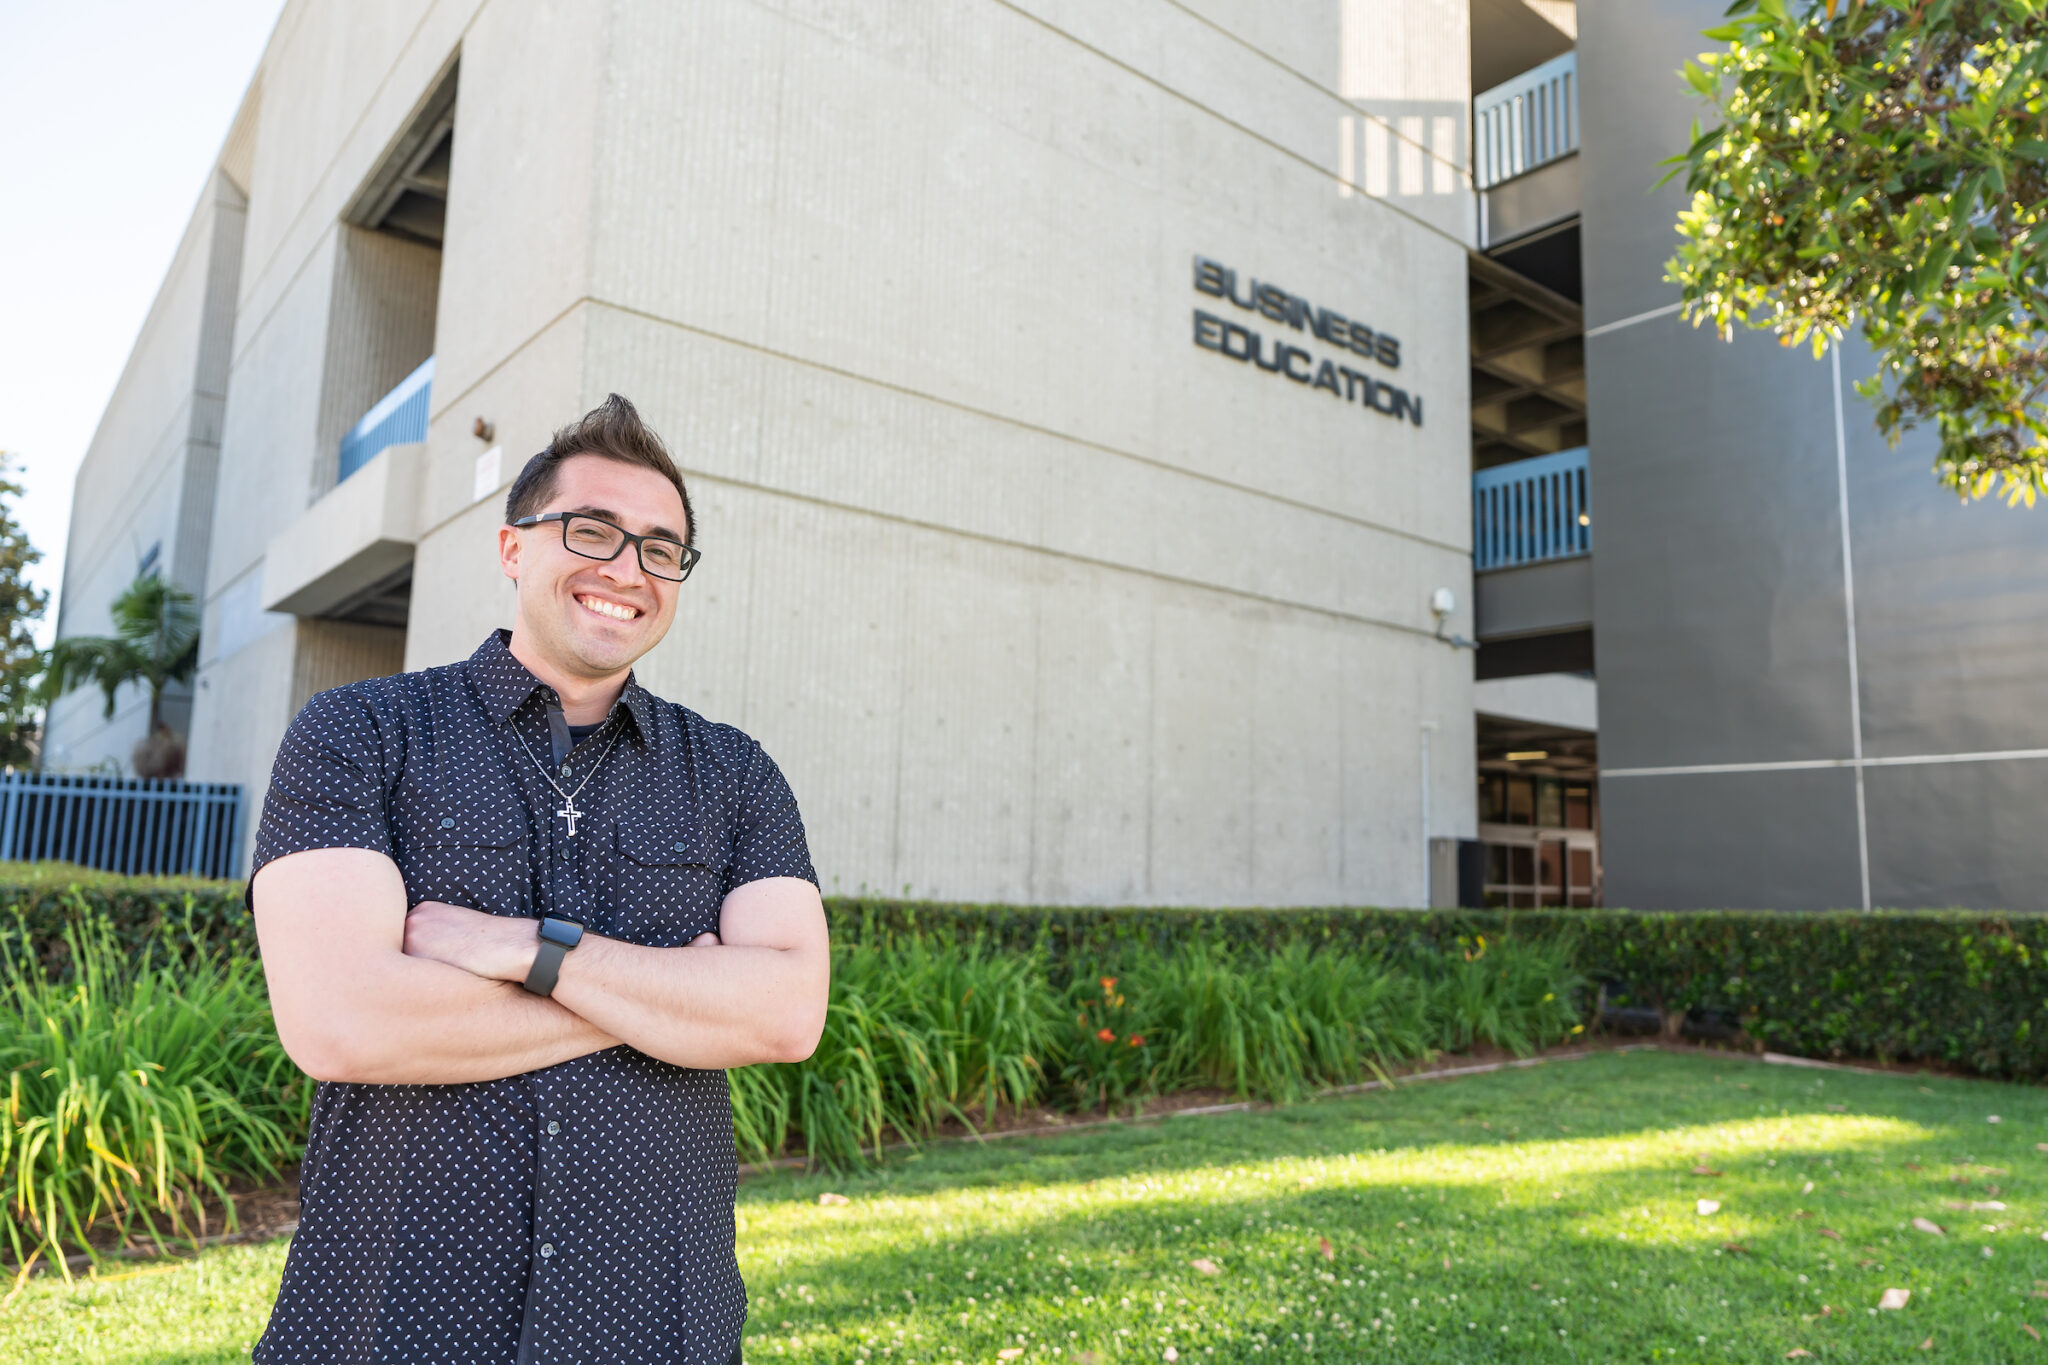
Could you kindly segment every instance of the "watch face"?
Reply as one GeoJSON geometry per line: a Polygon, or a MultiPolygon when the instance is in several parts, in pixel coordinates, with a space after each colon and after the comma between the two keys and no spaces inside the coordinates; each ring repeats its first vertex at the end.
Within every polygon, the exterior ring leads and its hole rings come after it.
{"type": "Polygon", "coordinates": [[[539,936],[548,941],[560,944],[568,949],[577,946],[584,931],[583,926],[571,921],[550,917],[543,920],[539,930],[539,936]]]}

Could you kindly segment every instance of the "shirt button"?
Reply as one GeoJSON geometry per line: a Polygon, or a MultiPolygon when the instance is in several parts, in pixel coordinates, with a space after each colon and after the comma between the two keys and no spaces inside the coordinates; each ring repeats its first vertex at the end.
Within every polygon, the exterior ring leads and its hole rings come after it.
{"type": "Polygon", "coordinates": [[[550,1243],[543,1243],[539,1249],[539,1254],[544,1258],[550,1258],[554,1253],[554,1249],[550,1243]]]}
{"type": "Polygon", "coordinates": [[[560,1129],[559,1123],[555,1121],[550,1121],[547,1126],[546,1132],[550,1135],[554,1135],[559,1133],[560,1129]]]}
{"type": "Polygon", "coordinates": [[[451,829],[455,827],[456,821],[451,817],[443,817],[439,822],[439,827],[443,829],[451,829]]]}
{"type": "Polygon", "coordinates": [[[688,845],[684,842],[679,841],[672,844],[672,851],[679,853],[683,853],[688,851],[688,845]]]}

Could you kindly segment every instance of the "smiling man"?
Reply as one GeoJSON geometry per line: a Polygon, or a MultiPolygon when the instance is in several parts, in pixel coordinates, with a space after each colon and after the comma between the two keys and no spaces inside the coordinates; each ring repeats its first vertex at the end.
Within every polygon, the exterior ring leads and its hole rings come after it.
{"type": "Polygon", "coordinates": [[[253,1357],[280,1364],[607,1362],[716,1365],[737,1361],[746,1301],[734,1254],[735,1153],[725,1068],[808,1057],[823,1028],[829,972],[824,915],[795,800],[777,767],[750,737],[642,690],[629,669],[665,636],[697,554],[688,492],[667,451],[626,400],[614,394],[529,461],[509,492],[497,558],[516,590],[515,623],[458,664],[354,684],[314,697],[281,744],[257,837],[251,896],[279,1034],[292,1059],[319,1081],[301,1183],[302,1213],[272,1317],[253,1357]]]}

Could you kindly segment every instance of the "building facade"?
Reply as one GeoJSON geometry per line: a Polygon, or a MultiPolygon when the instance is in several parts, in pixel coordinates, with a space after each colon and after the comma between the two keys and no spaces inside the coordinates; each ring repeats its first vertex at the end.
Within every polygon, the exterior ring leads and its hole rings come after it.
{"type": "MultiPolygon", "coordinates": [[[[1472,834],[1471,654],[1438,639],[1432,594],[1450,588],[1470,634],[1463,285],[1473,203],[1466,170],[1467,12],[1459,0],[1316,6],[1283,16],[1265,6],[815,5],[301,0],[286,7],[243,109],[254,141],[204,585],[203,660],[191,716],[190,774],[262,787],[273,749],[293,711],[320,687],[462,657],[511,611],[492,548],[506,484],[552,429],[616,391],[629,395],[676,449],[699,503],[703,552],[670,637],[639,669],[653,690],[755,733],[784,766],[803,803],[828,889],[1042,901],[1421,901],[1429,834],[1472,834]],[[432,360],[424,429],[376,450],[379,402],[432,360]],[[1337,139],[1354,148],[1352,177],[1336,174],[1337,139]],[[1206,293],[1198,256],[1231,282],[1206,293]]],[[[81,482],[80,526],[105,512],[81,482]]],[[[105,592],[74,578],[71,601],[105,592]]]]}
{"type": "MultiPolygon", "coordinates": [[[[1368,0],[907,4],[292,0],[279,21],[186,240],[80,474],[60,630],[91,631],[147,544],[205,602],[201,671],[190,701],[190,775],[261,789],[284,725],[322,687],[462,657],[512,610],[492,549],[507,484],[553,428],[620,391],[668,437],[694,490],[705,557],[642,681],[764,741],[799,793],[828,891],[1030,902],[1240,904],[2033,905],[2033,852],[2012,822],[2041,758],[1983,756],[2036,745],[2023,698],[2037,519],[1949,503],[1914,450],[1886,451],[1842,376],[1753,338],[1727,347],[1679,322],[1663,273],[1676,192],[1650,189],[1695,110],[1673,76],[1720,0],[1368,0]]],[[[52,709],[50,764],[116,763],[135,738],[81,694],[52,709]]]]}

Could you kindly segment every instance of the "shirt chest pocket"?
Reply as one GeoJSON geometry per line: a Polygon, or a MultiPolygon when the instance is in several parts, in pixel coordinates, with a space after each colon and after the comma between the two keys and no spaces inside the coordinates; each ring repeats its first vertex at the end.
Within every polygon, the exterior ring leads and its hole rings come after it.
{"type": "Polygon", "coordinates": [[[503,915],[531,916],[532,894],[526,821],[519,806],[478,803],[457,805],[429,798],[409,805],[395,820],[402,849],[400,864],[411,903],[434,900],[503,915]]]}
{"type": "Polygon", "coordinates": [[[616,857],[610,861],[613,884],[608,901],[615,924],[610,933],[641,946],[681,946],[704,932],[717,932],[727,851],[686,818],[642,815],[621,820],[616,829],[616,857]]]}

